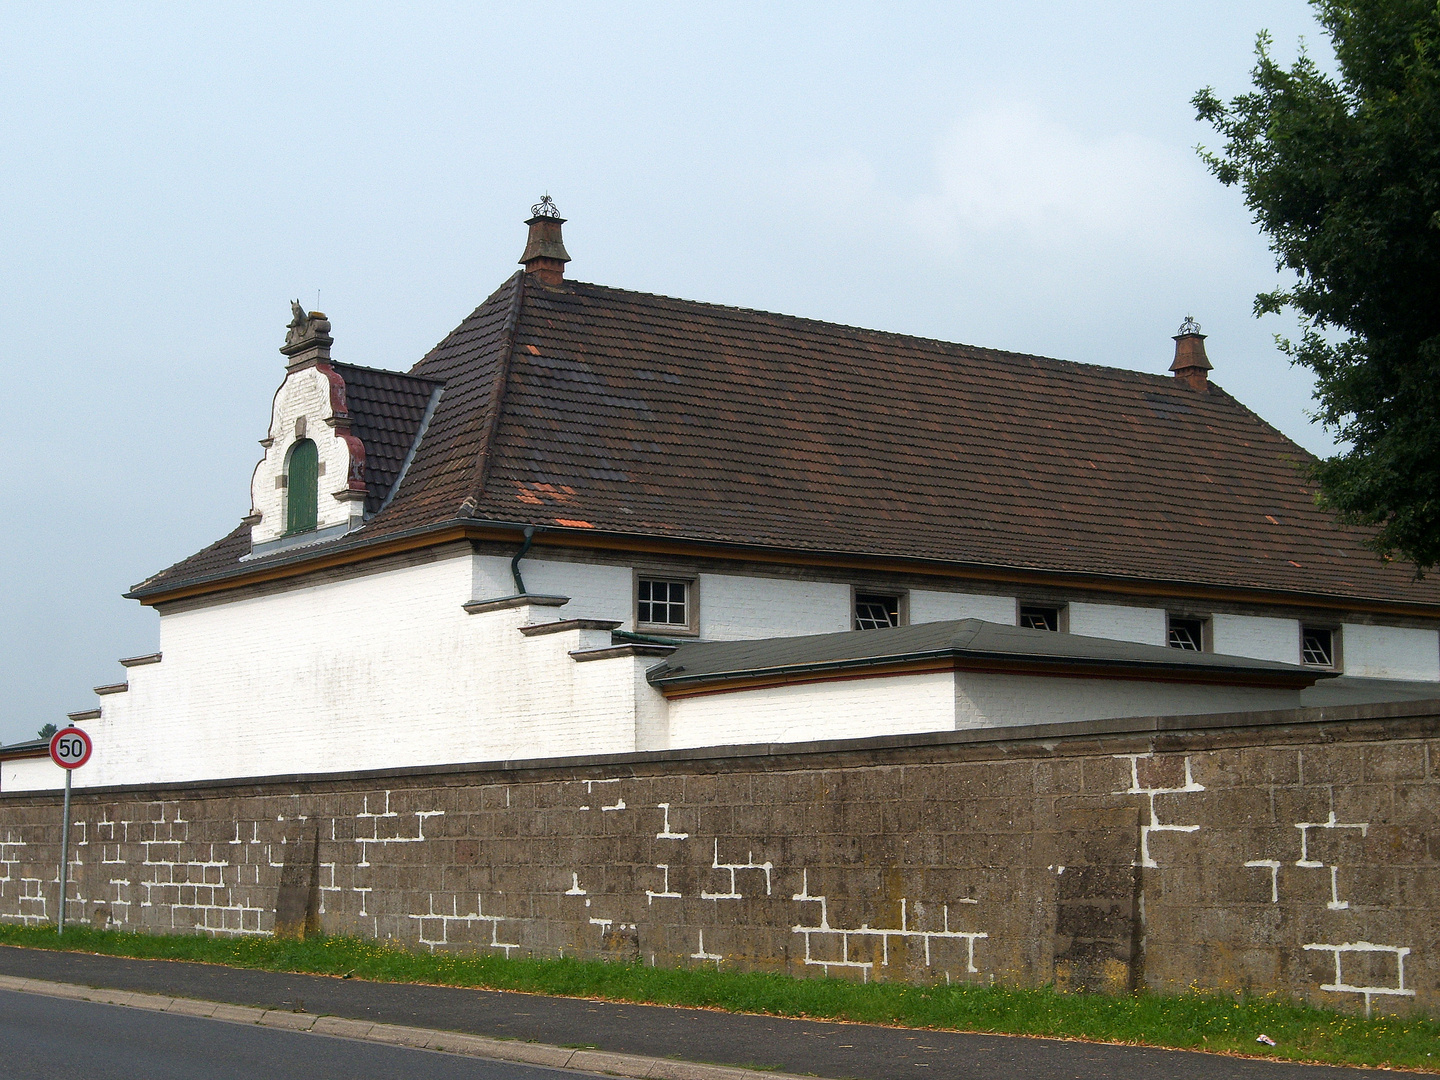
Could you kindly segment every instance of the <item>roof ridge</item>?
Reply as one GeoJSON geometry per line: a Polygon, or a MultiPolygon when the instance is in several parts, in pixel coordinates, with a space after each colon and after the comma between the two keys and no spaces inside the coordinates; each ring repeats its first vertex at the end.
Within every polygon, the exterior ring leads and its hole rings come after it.
{"type": "Polygon", "coordinates": [[[482,501],[494,457],[493,450],[494,439],[504,407],[505,389],[509,380],[516,334],[525,294],[525,273],[518,271],[511,277],[515,282],[514,289],[500,336],[500,349],[496,375],[488,401],[489,415],[482,421],[483,427],[480,449],[476,459],[476,481],[470,498],[476,506],[482,501]]]}
{"type": "MultiPolygon", "coordinates": [[[[1169,372],[1151,372],[1098,363],[970,344],[935,337],[884,330],[853,324],[837,322],[813,317],[735,305],[727,305],[576,280],[566,279],[565,285],[583,287],[604,292],[664,301],[721,312],[763,316],[833,330],[855,331],[879,337],[966,350],[988,356],[1007,357],[1121,373],[1125,375],[1157,380],[1158,385],[1167,386],[1177,382],[1169,372]]],[[[565,290],[557,288],[545,291],[561,293],[565,290]]]]}
{"type": "Polygon", "coordinates": [[[420,381],[435,383],[445,381],[430,376],[416,375],[406,371],[362,365],[344,361],[331,361],[329,366],[337,368],[342,367],[363,371],[388,375],[420,381]]]}
{"type": "Polygon", "coordinates": [[[480,312],[496,301],[517,278],[523,275],[523,271],[518,270],[513,274],[504,280],[471,311],[459,325],[448,332],[433,346],[426,351],[405,373],[416,378],[429,379],[432,377],[422,374],[416,374],[417,370],[423,366],[473,318],[480,312]]]}

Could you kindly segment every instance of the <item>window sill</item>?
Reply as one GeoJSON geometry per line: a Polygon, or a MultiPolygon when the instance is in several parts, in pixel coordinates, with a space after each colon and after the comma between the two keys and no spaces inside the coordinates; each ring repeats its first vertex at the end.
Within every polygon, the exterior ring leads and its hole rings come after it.
{"type": "Polygon", "coordinates": [[[699,637],[698,628],[673,624],[664,624],[644,623],[636,622],[636,633],[673,637],[699,637]]]}

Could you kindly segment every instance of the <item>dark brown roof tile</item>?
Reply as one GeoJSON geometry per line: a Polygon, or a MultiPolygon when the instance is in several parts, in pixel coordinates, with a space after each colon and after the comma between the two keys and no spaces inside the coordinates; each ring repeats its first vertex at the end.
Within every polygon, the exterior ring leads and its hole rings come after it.
{"type": "MultiPolygon", "coordinates": [[[[571,282],[551,287],[517,274],[412,369],[413,378],[445,383],[438,405],[408,473],[388,506],[345,542],[382,537],[455,518],[468,497],[477,518],[811,551],[842,552],[1395,601],[1440,604],[1440,587],[1402,565],[1385,565],[1364,547],[1365,532],[1341,527],[1316,505],[1304,473],[1312,457],[1218,388],[1196,391],[1172,377],[1017,354],[571,282]]],[[[147,591],[213,572],[245,552],[233,537],[145,583],[147,591]]],[[[419,399],[414,393],[393,408],[404,417],[381,458],[392,463],[419,399]]]]}

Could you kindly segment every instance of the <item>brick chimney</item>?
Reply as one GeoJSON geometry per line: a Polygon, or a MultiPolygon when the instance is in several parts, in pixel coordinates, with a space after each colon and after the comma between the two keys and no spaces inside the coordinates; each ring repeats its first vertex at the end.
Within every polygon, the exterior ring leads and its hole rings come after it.
{"type": "Polygon", "coordinates": [[[1188,385],[1192,390],[1203,391],[1208,387],[1208,373],[1212,368],[1205,351],[1204,342],[1206,335],[1200,333],[1200,326],[1188,315],[1173,338],[1176,343],[1175,356],[1170,369],[1174,376],[1188,385]]]}
{"type": "Polygon", "coordinates": [[[287,359],[287,371],[314,362],[329,362],[333,339],[330,334],[331,325],[324,313],[316,311],[305,312],[297,299],[292,304],[292,320],[287,327],[286,343],[279,349],[287,359]]]}
{"type": "Polygon", "coordinates": [[[526,274],[533,274],[541,282],[548,285],[558,285],[563,281],[564,265],[570,258],[563,245],[561,227],[565,220],[559,216],[558,209],[547,194],[531,208],[532,216],[526,223],[529,227],[527,244],[519,261],[524,265],[526,274]]]}

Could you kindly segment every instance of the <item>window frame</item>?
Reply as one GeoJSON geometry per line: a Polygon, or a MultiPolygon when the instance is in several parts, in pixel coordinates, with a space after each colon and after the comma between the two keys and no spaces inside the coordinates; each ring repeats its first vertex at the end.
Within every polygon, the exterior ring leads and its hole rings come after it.
{"type": "Polygon", "coordinates": [[[909,609],[909,590],[900,588],[859,586],[851,584],[849,606],[850,610],[849,627],[852,631],[860,629],[858,625],[857,610],[858,597],[862,595],[891,598],[896,599],[897,627],[910,626],[909,609]]]}
{"type": "Polygon", "coordinates": [[[1199,653],[1213,653],[1213,623],[1211,614],[1166,610],[1165,647],[1174,649],[1178,652],[1187,652],[1192,650],[1185,650],[1171,644],[1171,622],[1177,620],[1199,623],[1200,632],[1199,653]]]}
{"type": "Polygon", "coordinates": [[[1298,636],[1300,665],[1317,670],[1343,671],[1343,635],[1340,625],[1324,622],[1314,622],[1310,623],[1300,622],[1298,636]],[[1305,659],[1304,645],[1307,632],[1323,631],[1330,633],[1330,643],[1331,661],[1329,665],[1314,664],[1305,659]]]}
{"type": "Polygon", "coordinates": [[[700,595],[698,574],[645,567],[633,568],[632,579],[632,615],[635,632],[662,636],[699,637],[699,613],[700,595]],[[642,580],[685,584],[687,624],[656,623],[642,622],[639,617],[639,593],[642,580]]]}
{"type": "Polygon", "coordinates": [[[296,439],[286,451],[282,476],[283,480],[285,527],[283,537],[298,536],[317,531],[320,526],[320,478],[323,473],[318,444],[307,436],[296,439]],[[296,486],[293,482],[294,458],[297,451],[307,444],[313,448],[315,459],[314,466],[313,519],[310,524],[297,528],[292,525],[296,486]]]}
{"type": "Polygon", "coordinates": [[[1053,609],[1056,613],[1056,630],[1046,632],[1069,633],[1069,620],[1068,603],[1058,601],[1017,598],[1015,610],[1015,625],[1019,628],[1025,628],[1021,620],[1025,608],[1040,609],[1053,609]]]}

